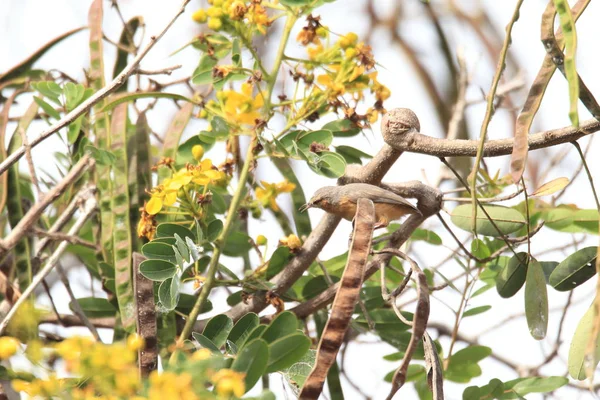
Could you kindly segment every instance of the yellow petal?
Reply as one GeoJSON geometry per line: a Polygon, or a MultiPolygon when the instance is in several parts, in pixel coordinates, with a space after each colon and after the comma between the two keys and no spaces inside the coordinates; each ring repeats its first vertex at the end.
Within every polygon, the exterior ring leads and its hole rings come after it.
{"type": "Polygon", "coordinates": [[[162,200],[158,197],[152,197],[148,202],[145,207],[145,210],[148,214],[153,215],[157,214],[162,208],[163,204],[162,200]]]}
{"type": "Polygon", "coordinates": [[[175,191],[171,192],[170,192],[165,195],[164,202],[165,205],[170,206],[174,204],[177,200],[177,192],[175,191]]]}

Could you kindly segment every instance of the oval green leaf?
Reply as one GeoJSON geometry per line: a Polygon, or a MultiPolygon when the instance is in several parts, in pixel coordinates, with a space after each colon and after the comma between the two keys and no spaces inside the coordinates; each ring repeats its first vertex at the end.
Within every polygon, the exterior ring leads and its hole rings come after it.
{"type": "Polygon", "coordinates": [[[284,311],[275,317],[261,336],[261,339],[265,340],[267,343],[271,343],[278,339],[293,333],[296,332],[297,326],[297,319],[294,313],[288,311],[284,311]]]}
{"type": "Polygon", "coordinates": [[[198,342],[201,348],[206,348],[208,349],[215,354],[221,354],[220,349],[208,338],[202,334],[197,333],[193,331],[192,335],[194,339],[198,342]]]}
{"type": "Polygon", "coordinates": [[[595,267],[595,263],[597,252],[597,246],[591,246],[577,251],[569,256],[556,267],[548,279],[550,283],[557,291],[568,291],[582,284],[595,275],[596,271],[595,267]]]}
{"type": "Polygon", "coordinates": [[[568,383],[568,378],[560,376],[551,376],[549,377],[536,377],[528,378],[517,383],[512,389],[514,391],[521,396],[531,393],[545,393],[554,391],[568,383]]]}
{"type": "Polygon", "coordinates": [[[168,261],[156,259],[152,259],[143,261],[140,265],[140,273],[147,278],[153,281],[161,282],[174,276],[177,271],[177,267],[172,263],[168,261]]]}
{"type": "Polygon", "coordinates": [[[545,278],[542,265],[532,258],[527,268],[525,288],[525,309],[526,317],[531,336],[537,340],[543,339],[546,335],[548,324],[548,297],[545,278]]]}
{"type": "MultiPolygon", "coordinates": [[[[117,314],[117,310],[114,305],[105,298],[86,297],[84,298],[80,298],[76,300],[86,316],[90,318],[98,318],[113,317],[117,314]]],[[[69,304],[69,308],[73,311],[73,305],[71,301],[69,304]]]]}
{"type": "Polygon", "coordinates": [[[594,358],[591,363],[586,357],[586,355],[593,330],[595,316],[594,303],[589,308],[580,321],[576,329],[570,346],[568,358],[568,370],[571,377],[578,380],[585,380],[587,377],[587,370],[594,371],[600,359],[600,336],[596,341],[594,349],[594,358]]]}
{"type": "Polygon", "coordinates": [[[267,343],[261,339],[257,339],[252,341],[249,345],[243,348],[237,355],[231,366],[234,371],[245,373],[245,388],[246,392],[253,388],[262,375],[266,374],[269,357],[269,349],[267,343]]]}
{"type": "Polygon", "coordinates": [[[183,226],[177,224],[171,223],[162,223],[157,226],[156,235],[158,238],[167,237],[173,237],[177,233],[184,241],[186,237],[190,237],[193,240],[195,240],[195,234],[189,229],[183,226]]]}
{"type": "MultiPolygon", "coordinates": [[[[495,227],[484,213],[481,207],[478,207],[476,221],[476,229],[478,234],[496,237],[506,235],[517,231],[526,225],[526,219],[520,212],[512,208],[495,205],[484,205],[483,207],[485,210],[494,221],[500,232],[495,227]]],[[[472,233],[472,211],[473,209],[471,204],[465,204],[459,206],[454,209],[451,215],[452,222],[459,228],[472,233]]]]}
{"type": "Polygon", "coordinates": [[[230,332],[234,326],[233,322],[231,318],[224,314],[220,314],[210,319],[204,329],[202,334],[213,342],[218,348],[222,347],[225,343],[230,332]]]}
{"type": "Polygon", "coordinates": [[[500,296],[504,298],[510,298],[518,292],[525,282],[527,274],[527,264],[528,256],[526,252],[521,252],[512,257],[496,278],[496,287],[500,296]]]}
{"type": "Polygon", "coordinates": [[[143,255],[150,259],[156,260],[156,259],[168,261],[174,263],[176,262],[176,257],[172,245],[167,244],[165,243],[152,241],[142,246],[141,251],[143,255]]]}
{"type": "Polygon", "coordinates": [[[291,257],[289,248],[285,246],[281,246],[275,250],[270,259],[268,265],[265,278],[269,280],[283,270],[283,269],[291,257]]]}
{"type": "Polygon", "coordinates": [[[302,333],[295,333],[272,342],[269,346],[269,358],[267,370],[270,373],[279,371],[289,367],[295,363],[303,357],[309,349],[312,341],[302,333]]]}
{"type": "Polygon", "coordinates": [[[235,344],[238,348],[242,348],[250,334],[259,324],[259,318],[257,314],[253,313],[249,313],[240,318],[231,330],[229,334],[227,339],[235,344]]]}

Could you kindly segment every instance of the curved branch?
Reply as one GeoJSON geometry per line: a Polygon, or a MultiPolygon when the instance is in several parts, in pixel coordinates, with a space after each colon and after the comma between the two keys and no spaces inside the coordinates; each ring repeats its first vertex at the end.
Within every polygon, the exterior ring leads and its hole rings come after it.
{"type": "MultiPolygon", "coordinates": [[[[384,135],[385,142],[398,151],[418,153],[439,157],[456,157],[460,156],[475,157],[477,153],[478,140],[447,140],[424,135],[417,132],[409,132],[401,136],[384,135]]],[[[581,123],[579,129],[572,126],[530,134],[528,140],[530,151],[554,146],[574,141],[582,137],[600,130],[600,120],[591,119],[581,123]]],[[[511,154],[514,142],[514,138],[505,138],[507,139],[490,140],[485,143],[483,157],[497,157],[511,154]]]]}

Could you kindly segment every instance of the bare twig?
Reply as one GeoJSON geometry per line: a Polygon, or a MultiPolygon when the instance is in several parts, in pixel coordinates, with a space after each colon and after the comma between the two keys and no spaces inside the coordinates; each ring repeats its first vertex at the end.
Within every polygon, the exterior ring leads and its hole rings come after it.
{"type": "Polygon", "coordinates": [[[100,337],[96,328],[89,320],[85,314],[81,306],[77,300],[71,288],[68,278],[59,261],[56,264],[56,270],[58,274],[60,279],[64,286],[69,296],[71,303],[72,310],[77,317],[82,321],[83,325],[87,327],[96,341],[101,342],[100,337]]]}
{"type": "MultiPolygon", "coordinates": [[[[60,258],[68,246],[68,242],[62,242],[49,258],[45,265],[34,277],[30,285],[24,291],[19,299],[18,299],[0,324],[0,335],[2,335],[11,319],[13,318],[21,305],[25,302],[35,289],[50,272],[58,262],[60,258]]],[[[82,214],[77,219],[69,230],[68,234],[72,236],[77,234],[83,225],[96,210],[97,204],[96,200],[94,196],[90,196],[84,203],[82,214]]]]}
{"type": "MultiPolygon", "coordinates": [[[[174,23],[179,16],[184,12],[186,6],[191,0],[184,0],[181,5],[175,16],[171,18],[167,24],[159,34],[151,37],[149,42],[127,66],[123,70],[117,77],[107,85],[61,118],[61,119],[44,131],[37,137],[31,141],[30,145],[31,149],[62,128],[68,125],[80,116],[88,111],[95,105],[117,89],[126,82],[128,78],[138,67],[141,61],[158,41],[174,23]]],[[[3,174],[7,169],[24,155],[26,148],[21,146],[0,164],[0,174],[3,174]]]]}
{"type": "Polygon", "coordinates": [[[62,180],[41,199],[31,207],[31,208],[23,217],[6,238],[0,241],[0,257],[14,247],[18,242],[27,232],[30,228],[40,217],[46,208],[64,192],[78,177],[94,163],[88,154],[84,155],[62,180]]]}
{"type": "Polygon", "coordinates": [[[135,70],[135,74],[142,75],[171,75],[173,71],[174,71],[182,67],[182,65],[175,65],[173,66],[164,68],[156,70],[146,70],[139,68],[135,70]]]}

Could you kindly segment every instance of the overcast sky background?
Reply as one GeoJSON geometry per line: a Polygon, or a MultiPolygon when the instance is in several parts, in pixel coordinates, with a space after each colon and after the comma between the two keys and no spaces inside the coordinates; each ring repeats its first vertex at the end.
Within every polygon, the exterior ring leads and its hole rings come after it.
{"type": "MultiPolygon", "coordinates": [[[[2,0],[0,10],[0,71],[6,70],[26,57],[49,40],[71,29],[86,25],[90,0],[2,0]]],[[[496,331],[481,335],[485,328],[506,317],[523,311],[523,291],[508,300],[499,298],[494,289],[468,303],[470,307],[493,304],[492,310],[482,315],[465,319],[459,331],[519,364],[534,365],[542,361],[551,347],[546,341],[537,342],[530,337],[524,317],[512,320],[496,331]]],[[[386,103],[386,108],[405,107],[413,109],[419,117],[423,134],[444,137],[445,128],[439,125],[434,108],[415,73],[398,47],[391,45],[389,35],[378,29],[373,38],[373,51],[378,64],[379,80],[391,89],[393,95],[386,103]]],[[[189,4],[185,13],[142,62],[141,68],[151,70],[182,64],[182,68],[169,77],[157,77],[162,83],[189,75],[198,63],[199,53],[191,47],[171,57],[172,52],[188,42],[201,28],[190,19],[191,13],[203,4],[196,0],[189,4]]],[[[385,374],[397,367],[399,363],[383,361],[381,357],[396,351],[390,345],[375,342],[376,337],[367,335],[349,348],[347,358],[348,374],[363,391],[378,399],[387,396],[390,386],[381,380],[385,374]]],[[[466,55],[471,81],[467,99],[478,100],[489,90],[497,59],[490,61],[470,30],[446,16],[446,1],[432,1],[451,40],[452,51],[461,48],[466,55]]],[[[546,1],[530,0],[522,5],[520,18],[513,30],[513,44],[510,50],[524,68],[521,73],[528,87],[537,73],[545,53],[539,40],[540,20],[546,1]]],[[[439,84],[445,81],[445,72],[435,35],[417,0],[404,0],[406,17],[401,27],[404,37],[418,52],[420,58],[439,84]]],[[[600,74],[594,73],[598,70],[597,39],[600,35],[600,4],[592,2],[576,25],[579,36],[577,65],[579,73],[593,93],[600,93],[600,74]]],[[[37,68],[48,69],[57,68],[80,80],[84,78],[83,70],[89,67],[88,33],[83,31],[66,40],[36,63],[37,68]]],[[[531,132],[569,126],[567,84],[558,72],[552,80],[531,132]]],[[[338,33],[355,32],[360,36],[367,31],[363,1],[340,0],[318,10],[322,23],[338,33]]],[[[146,25],[146,39],[158,33],[179,7],[179,1],[137,0],[120,0],[119,4],[126,19],[142,14],[146,25]]],[[[575,291],[574,301],[579,303],[566,316],[560,359],[540,371],[546,375],[563,375],[570,341],[577,323],[593,299],[594,279],[575,291]]],[[[398,182],[416,179],[427,182],[435,181],[440,170],[436,158],[404,153],[384,181],[398,182]]],[[[456,309],[461,297],[449,288],[433,296],[431,320],[452,326],[453,316],[441,301],[456,309]]],[[[582,174],[561,200],[565,203],[575,203],[581,208],[595,208],[587,178],[582,174]]],[[[63,144],[54,137],[32,151],[38,168],[56,174],[50,153],[64,150],[63,144]]],[[[533,255],[572,240],[572,236],[544,229],[532,240],[533,255]]],[[[512,14],[515,1],[490,1],[480,2],[489,9],[497,30],[503,31],[512,14]]],[[[157,133],[164,133],[177,108],[168,100],[162,100],[149,117],[150,124],[157,133]]],[[[484,385],[492,378],[504,380],[516,378],[513,371],[487,358],[481,364],[484,374],[469,384],[484,385]]],[[[326,259],[346,251],[350,223],[342,222],[319,258],[326,259]]],[[[449,254],[445,248],[416,243],[410,253],[426,265],[434,265],[449,254]]],[[[373,154],[383,145],[378,124],[364,135],[343,142],[373,154]]],[[[293,163],[308,196],[320,187],[335,182],[314,174],[302,163],[293,163]]],[[[489,127],[488,138],[512,137],[513,128],[505,110],[499,110],[489,127]]],[[[272,229],[273,222],[267,216],[261,221],[253,221],[250,226],[250,235],[265,234],[273,244],[283,235],[278,228],[272,229]]],[[[571,146],[571,151],[561,164],[550,173],[547,180],[562,176],[571,177],[579,158],[571,146]]],[[[109,38],[118,40],[122,24],[105,1],[104,31],[109,38]]],[[[467,119],[472,131],[478,133],[484,113],[484,103],[468,107],[467,119]]],[[[87,281],[79,269],[74,266],[69,273],[79,296],[89,296],[87,281]]],[[[262,159],[256,177],[269,181],[278,181],[282,178],[262,159]]],[[[571,145],[562,145],[557,149],[532,153],[543,172],[553,154],[571,145]]],[[[490,172],[508,173],[509,157],[487,160],[490,172]]],[[[69,312],[67,295],[60,284],[52,290],[61,312],[69,312]]],[[[565,304],[566,294],[549,289],[550,310],[565,304]]],[[[597,142],[587,157],[593,175],[600,173],[597,142]]],[[[107,78],[111,74],[116,52],[111,44],[105,43],[107,78]]],[[[446,383],[447,399],[460,399],[465,386],[446,383]]],[[[432,218],[423,227],[437,231],[451,248],[456,246],[432,218]]],[[[569,399],[594,397],[567,389],[558,392],[557,398],[569,399]]],[[[549,338],[554,339],[560,312],[550,312],[549,338]]],[[[450,261],[442,270],[446,276],[454,276],[462,271],[456,262],[450,261]]],[[[45,124],[35,121],[27,132],[30,138],[37,136],[45,124]]],[[[410,384],[396,395],[404,399],[417,398],[410,384]]],[[[377,0],[377,8],[383,14],[389,11],[393,0],[377,0]]],[[[186,138],[198,132],[204,125],[196,121],[187,128],[186,138]]],[[[479,1],[456,1],[467,12],[476,8],[479,1]]],[[[276,33],[270,40],[259,44],[268,49],[276,48],[279,37],[276,33]]],[[[544,255],[541,260],[562,260],[567,254],[557,252],[544,255]]],[[[25,101],[11,111],[11,116],[18,116],[29,103],[25,101]]],[[[284,398],[282,386],[276,377],[272,381],[273,389],[284,398]]],[[[217,163],[223,160],[222,150],[214,150],[209,154],[217,163]]],[[[318,210],[310,210],[313,227],[323,214],[318,210]]],[[[344,389],[349,400],[358,394],[346,383],[344,389]]],[[[291,40],[289,54],[305,52],[291,40]]],[[[521,106],[526,92],[520,91],[514,98],[517,106],[521,106]]],[[[288,212],[292,211],[289,199],[282,199],[279,204],[288,212]]],[[[227,304],[217,299],[215,312],[224,311],[227,304]]],[[[580,120],[591,118],[585,108],[580,106],[580,120]]],[[[597,245],[597,236],[589,236],[585,245],[597,245]]],[[[239,260],[226,260],[226,265],[235,265],[239,260]]],[[[314,124],[315,129],[325,123],[322,119],[314,124]]],[[[85,332],[85,330],[62,330],[58,332],[85,332]]],[[[515,71],[509,71],[508,80],[516,76],[515,71]]],[[[451,211],[455,204],[446,203],[445,207],[451,211]]],[[[186,93],[184,86],[172,90],[186,93]]],[[[448,342],[442,339],[446,352],[448,342]]],[[[454,351],[464,346],[459,342],[454,351]]],[[[588,142],[580,139],[582,147],[588,142]]]]}

